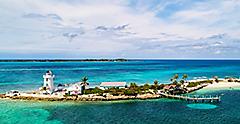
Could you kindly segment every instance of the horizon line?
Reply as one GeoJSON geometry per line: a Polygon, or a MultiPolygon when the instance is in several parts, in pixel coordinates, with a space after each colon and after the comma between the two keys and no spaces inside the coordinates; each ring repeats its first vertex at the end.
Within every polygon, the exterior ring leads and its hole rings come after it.
{"type": "Polygon", "coordinates": [[[90,59],[90,60],[94,59],[98,60],[103,59],[120,59],[135,60],[240,60],[240,58],[126,58],[121,57],[117,58],[0,58],[0,61],[8,60],[12,60],[10,61],[15,60],[83,60],[90,59]]]}

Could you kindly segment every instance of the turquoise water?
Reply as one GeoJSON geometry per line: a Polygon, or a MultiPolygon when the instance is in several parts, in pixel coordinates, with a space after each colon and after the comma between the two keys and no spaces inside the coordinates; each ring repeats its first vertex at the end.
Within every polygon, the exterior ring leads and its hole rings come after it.
{"type": "MultiPolygon", "coordinates": [[[[222,102],[215,104],[210,104],[218,107],[207,109],[201,109],[203,108],[209,108],[210,105],[193,105],[194,109],[186,102],[177,100],[167,99],[147,100],[141,101],[137,100],[129,101],[99,102],[44,102],[22,101],[0,100],[0,124],[13,124],[17,123],[24,124],[37,123],[41,124],[45,123],[52,124],[57,124],[61,123],[66,124],[73,124],[77,123],[84,124],[96,123],[107,124],[117,123],[122,124],[153,124],[164,123],[168,124],[185,123],[195,124],[208,123],[206,124],[219,123],[227,124],[231,123],[236,124],[240,123],[240,90],[236,89],[228,89],[224,90],[218,90],[208,91],[204,90],[193,93],[194,94],[200,94],[217,95],[222,94],[222,102]],[[200,109],[196,109],[196,106],[200,108],[200,109]]],[[[78,81],[82,76],[87,75],[91,85],[96,85],[103,81],[119,81],[136,82],[140,84],[147,82],[153,82],[154,80],[158,80],[162,83],[168,83],[171,76],[176,73],[182,74],[187,73],[190,78],[198,76],[204,76],[211,77],[215,75],[222,76],[239,76],[240,65],[240,61],[187,61],[161,60],[155,61],[133,61],[120,63],[120,62],[101,63],[99,62],[80,62],[42,63],[34,63],[30,62],[26,63],[0,63],[0,92],[4,92],[11,89],[28,90],[35,89],[42,85],[42,74],[49,69],[53,70],[56,77],[55,83],[66,83],[78,81]]]]}
{"type": "Polygon", "coordinates": [[[0,62],[0,92],[4,92],[13,88],[22,89],[35,89],[42,85],[42,75],[49,69],[53,71],[56,76],[55,83],[70,83],[79,81],[83,76],[88,76],[89,78],[90,85],[95,86],[104,81],[117,81],[136,82],[139,84],[147,83],[151,83],[155,80],[159,80],[161,84],[162,83],[169,83],[169,79],[176,73],[180,74],[188,74],[190,79],[194,77],[201,76],[211,77],[216,75],[221,76],[231,76],[240,77],[240,60],[231,60],[227,61],[221,60],[218,61],[208,60],[149,60],[144,60],[140,61],[118,62],[0,62]]]}
{"type": "Polygon", "coordinates": [[[194,109],[214,109],[218,106],[216,105],[205,103],[191,103],[193,104],[188,104],[187,106],[194,109]]]}

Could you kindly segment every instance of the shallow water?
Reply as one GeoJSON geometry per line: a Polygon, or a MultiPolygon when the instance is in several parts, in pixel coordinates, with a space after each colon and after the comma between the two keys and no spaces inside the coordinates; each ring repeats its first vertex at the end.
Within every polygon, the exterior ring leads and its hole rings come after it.
{"type": "Polygon", "coordinates": [[[220,94],[224,94],[222,97],[222,102],[215,104],[217,107],[213,109],[202,109],[190,108],[188,103],[184,101],[169,99],[141,100],[118,101],[108,102],[41,102],[31,101],[9,100],[0,100],[0,123],[6,124],[17,123],[26,124],[37,123],[41,124],[46,123],[52,124],[59,123],[69,124],[78,123],[83,124],[98,123],[109,124],[113,123],[126,124],[147,124],[145,123],[153,124],[161,122],[168,123],[186,123],[186,122],[194,124],[203,123],[227,123],[236,123],[236,124],[240,122],[240,107],[239,103],[240,99],[240,91],[236,90],[231,91],[227,90],[222,90],[220,91],[207,92],[211,95],[220,94]]]}
{"type": "MultiPolygon", "coordinates": [[[[229,91],[221,90],[223,91],[211,92],[207,93],[212,95],[219,94],[225,94],[222,98],[222,102],[213,105],[217,106],[216,108],[208,109],[202,109],[191,108],[187,102],[178,100],[169,99],[141,100],[120,101],[108,102],[44,102],[22,101],[0,100],[0,105],[2,109],[0,109],[0,123],[16,123],[29,124],[33,122],[40,123],[48,123],[52,124],[58,123],[71,124],[75,123],[86,124],[95,123],[110,124],[114,123],[125,124],[156,124],[162,122],[171,124],[180,123],[188,123],[192,124],[205,123],[203,124],[221,123],[226,124],[231,123],[236,124],[240,122],[240,107],[239,103],[240,99],[238,96],[240,95],[240,91],[229,91]]],[[[202,108],[201,104],[199,104],[202,108]]]]}
{"type": "Polygon", "coordinates": [[[210,104],[204,103],[206,104],[200,103],[194,103],[192,104],[188,104],[187,107],[194,109],[213,109],[217,108],[217,105],[210,104]]]}

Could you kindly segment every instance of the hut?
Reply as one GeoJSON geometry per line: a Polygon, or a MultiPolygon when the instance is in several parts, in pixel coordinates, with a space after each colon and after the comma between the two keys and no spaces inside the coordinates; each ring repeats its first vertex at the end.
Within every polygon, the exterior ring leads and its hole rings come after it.
{"type": "Polygon", "coordinates": [[[170,91],[175,89],[176,87],[177,86],[172,84],[170,85],[163,86],[165,87],[163,88],[165,92],[166,91],[170,91]]]}

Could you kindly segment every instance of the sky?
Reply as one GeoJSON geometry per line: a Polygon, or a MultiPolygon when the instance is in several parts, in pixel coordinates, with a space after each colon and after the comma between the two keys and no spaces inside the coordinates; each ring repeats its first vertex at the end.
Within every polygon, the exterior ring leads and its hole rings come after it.
{"type": "Polygon", "coordinates": [[[181,58],[229,58],[240,59],[240,0],[0,0],[0,59],[23,58],[91,58],[181,58]]]}

